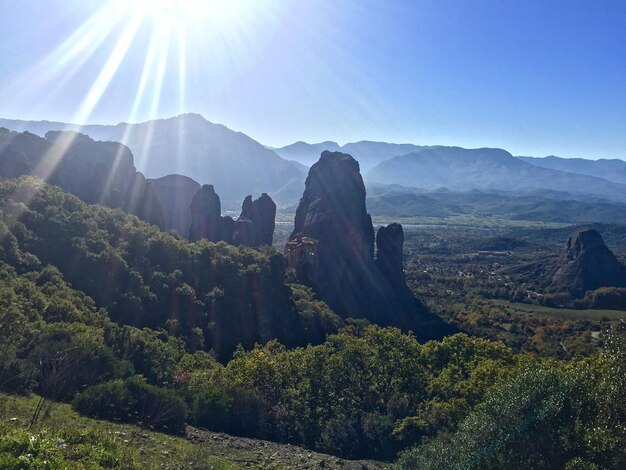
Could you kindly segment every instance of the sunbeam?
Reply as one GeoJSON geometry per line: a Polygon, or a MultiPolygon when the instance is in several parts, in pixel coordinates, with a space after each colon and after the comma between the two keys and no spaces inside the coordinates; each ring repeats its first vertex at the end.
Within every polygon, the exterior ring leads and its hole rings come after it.
{"type": "Polygon", "coordinates": [[[91,112],[101,98],[126,55],[141,24],[142,18],[134,15],[125,27],[112,52],[90,90],[83,104],[77,113],[75,122],[82,123],[88,118],[91,112]]]}

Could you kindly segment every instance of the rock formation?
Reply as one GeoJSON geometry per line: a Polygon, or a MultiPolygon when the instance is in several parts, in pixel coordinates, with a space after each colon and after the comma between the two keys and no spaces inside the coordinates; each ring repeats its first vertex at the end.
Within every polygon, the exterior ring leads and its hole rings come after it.
{"type": "Polygon", "coordinates": [[[553,277],[552,286],[556,290],[572,292],[575,296],[582,296],[586,291],[604,287],[626,287],[626,267],[619,262],[611,251],[605,244],[601,236],[595,229],[579,229],[568,239],[566,251],[559,268],[553,277]]]}
{"type": "Polygon", "coordinates": [[[405,282],[403,266],[403,254],[404,234],[401,224],[393,223],[385,227],[381,226],[377,232],[376,240],[377,252],[376,263],[381,273],[395,285],[405,282]]]}
{"type": "Polygon", "coordinates": [[[221,206],[220,199],[212,185],[204,185],[194,196],[191,203],[191,223],[189,231],[189,240],[196,241],[203,238],[213,242],[222,241],[231,244],[253,247],[272,244],[275,225],[276,206],[270,197],[265,193],[259,198],[253,201],[251,196],[247,196],[243,202],[241,214],[236,222],[230,217],[221,217],[221,206]]]}
{"type": "Polygon", "coordinates": [[[127,191],[122,208],[126,211],[134,215],[147,222],[157,226],[162,230],[165,228],[165,221],[162,209],[150,182],[149,183],[141,172],[136,172],[131,177],[128,183],[127,191]]]}
{"type": "Polygon", "coordinates": [[[243,219],[240,217],[235,223],[235,228],[233,236],[233,244],[240,246],[242,245],[251,247],[256,246],[256,240],[253,221],[247,219],[243,219]]]}
{"type": "Polygon", "coordinates": [[[161,178],[148,180],[162,208],[166,230],[174,230],[183,236],[187,236],[191,225],[191,206],[193,197],[201,187],[199,183],[188,177],[180,175],[169,175],[161,178]]]}
{"type": "Polygon", "coordinates": [[[191,204],[191,223],[189,231],[189,240],[196,241],[202,239],[206,239],[213,242],[221,241],[223,237],[223,223],[221,215],[221,204],[219,196],[216,193],[213,185],[203,185],[196,193],[193,198],[191,204]]]}
{"type": "Polygon", "coordinates": [[[10,149],[7,150],[7,151],[0,153],[0,177],[9,178],[16,178],[24,175],[28,175],[32,173],[32,169],[25,157],[23,153],[10,149]]]}
{"type": "Polygon", "coordinates": [[[401,225],[395,224],[379,230],[377,243],[379,248],[378,259],[374,260],[374,229],[365,205],[365,189],[358,162],[346,153],[324,151],[317,163],[311,167],[305,185],[305,189],[296,213],[295,226],[287,246],[289,263],[298,271],[299,255],[317,258],[306,262],[315,268],[307,270],[309,278],[300,280],[309,284],[332,309],[342,317],[365,318],[378,324],[398,326],[406,330],[412,329],[417,336],[424,339],[443,336],[450,329],[415,299],[405,282],[402,270],[402,251],[403,237],[401,225]],[[298,241],[315,244],[314,248],[299,249],[298,241]]]}
{"type": "Polygon", "coordinates": [[[253,201],[250,195],[245,198],[242,207],[242,211],[237,221],[234,236],[234,244],[241,245],[255,247],[266,245],[272,246],[275,225],[276,205],[267,193],[263,193],[260,198],[253,201]]]}
{"type": "MultiPolygon", "coordinates": [[[[136,170],[133,163],[133,157],[129,149],[120,143],[110,142],[96,142],[86,135],[74,132],[63,132],[51,131],[46,134],[46,139],[51,145],[44,157],[34,169],[39,176],[73,194],[90,204],[99,203],[112,207],[124,207],[124,195],[128,193],[128,184],[139,181],[135,178],[136,170]]],[[[140,178],[143,182],[146,178],[140,178]]]]}
{"type": "Polygon", "coordinates": [[[52,131],[47,133],[45,139],[27,132],[19,133],[0,128],[0,177],[14,177],[28,174],[39,177],[48,183],[55,185],[91,204],[97,203],[116,208],[121,208],[163,229],[165,223],[161,207],[149,182],[134,167],[132,154],[126,146],[113,142],[97,142],[85,135],[75,132],[52,131]]]}

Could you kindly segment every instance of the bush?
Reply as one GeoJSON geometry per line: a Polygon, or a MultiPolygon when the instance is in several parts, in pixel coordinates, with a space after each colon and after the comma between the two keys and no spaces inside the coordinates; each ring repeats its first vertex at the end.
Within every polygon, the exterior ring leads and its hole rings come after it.
{"type": "Polygon", "coordinates": [[[224,432],[235,435],[253,437],[260,437],[265,426],[267,410],[267,404],[256,392],[237,387],[228,389],[208,388],[198,393],[194,398],[190,414],[190,422],[214,431],[224,432]]]}
{"type": "Polygon", "coordinates": [[[159,388],[149,384],[141,376],[134,376],[123,381],[117,380],[94,386],[77,396],[72,405],[79,413],[96,418],[127,422],[135,422],[159,430],[177,434],[183,433],[185,428],[186,406],[183,400],[172,390],[159,388]]]}

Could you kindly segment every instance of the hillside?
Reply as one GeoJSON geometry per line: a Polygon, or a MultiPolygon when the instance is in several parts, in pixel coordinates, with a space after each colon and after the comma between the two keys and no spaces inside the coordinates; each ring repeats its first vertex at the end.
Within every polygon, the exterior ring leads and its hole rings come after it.
{"type": "MultiPolygon", "coordinates": [[[[189,427],[184,436],[171,436],[149,430],[136,425],[115,423],[93,419],[79,415],[67,404],[53,403],[50,415],[30,431],[26,429],[36,407],[39,396],[26,397],[12,396],[0,393],[0,418],[4,421],[0,425],[0,432],[6,440],[22,438],[26,440],[42,432],[40,451],[51,452],[65,459],[65,463],[78,463],[85,466],[97,459],[99,452],[108,456],[111,466],[101,463],[101,468],[150,468],[160,467],[167,459],[167,469],[174,470],[200,469],[231,470],[247,468],[258,469],[298,469],[335,468],[360,470],[381,469],[388,467],[384,463],[372,461],[350,461],[295,446],[213,432],[201,428],[189,427]],[[82,442],[92,443],[93,452],[82,442]],[[66,446],[57,446],[57,442],[63,442],[66,446]]],[[[0,436],[0,462],[4,462],[8,452],[0,436]]]]}
{"type": "Polygon", "coordinates": [[[277,338],[289,346],[322,342],[327,332],[337,331],[337,319],[326,306],[319,311],[312,302],[307,313],[300,312],[292,290],[284,284],[282,256],[270,249],[264,251],[207,242],[190,243],[176,236],[163,232],[121,211],[83,203],[75,197],[28,177],[15,180],[0,181],[0,206],[4,248],[0,258],[19,270],[33,270],[49,264],[58,268],[68,282],[91,297],[98,307],[107,309],[110,318],[119,323],[139,327],[164,328],[182,339],[189,347],[210,350],[220,359],[228,358],[239,344],[249,347],[277,338]]]}
{"type": "Polygon", "coordinates": [[[50,130],[74,130],[88,135],[95,140],[120,142],[128,146],[134,155],[136,168],[145,174],[147,178],[158,178],[171,174],[179,174],[190,177],[202,184],[213,184],[225,203],[236,207],[246,195],[277,192],[296,181],[303,181],[302,172],[296,165],[281,158],[275,153],[241,132],[235,132],[220,124],[214,124],[195,114],[185,114],[173,118],[154,120],[136,124],[121,123],[116,125],[90,125],[80,126],[57,122],[35,122],[0,119],[0,125],[12,130],[27,131],[41,135],[50,130]]]}
{"type": "Polygon", "coordinates": [[[436,146],[422,149],[416,152],[392,158],[381,163],[367,173],[366,178],[369,182],[384,184],[396,184],[433,190],[442,187],[455,191],[466,191],[474,189],[486,191],[492,190],[507,191],[534,191],[549,188],[554,191],[562,191],[595,196],[621,202],[626,202],[626,186],[595,177],[539,167],[513,157],[510,153],[500,149],[465,149],[457,147],[446,147],[436,146]]]}

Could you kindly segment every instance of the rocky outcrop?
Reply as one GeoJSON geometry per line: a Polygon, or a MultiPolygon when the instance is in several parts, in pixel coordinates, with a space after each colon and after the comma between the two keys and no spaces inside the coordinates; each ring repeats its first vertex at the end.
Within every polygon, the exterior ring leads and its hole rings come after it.
{"type": "Polygon", "coordinates": [[[582,296],[586,291],[604,287],[626,287],[626,267],[619,262],[611,251],[605,244],[599,232],[592,229],[579,229],[568,239],[566,251],[561,261],[560,266],[553,277],[552,286],[555,290],[568,291],[577,296],[582,296]]]}
{"type": "Polygon", "coordinates": [[[270,197],[265,193],[259,198],[253,201],[251,196],[247,196],[243,202],[241,214],[236,221],[227,216],[221,216],[221,202],[212,185],[204,185],[194,196],[191,203],[191,222],[189,232],[189,238],[193,241],[204,239],[214,242],[223,241],[230,244],[254,247],[272,244],[275,225],[276,206],[270,197]]]}
{"type": "Polygon", "coordinates": [[[35,169],[36,174],[52,184],[56,184],[66,191],[72,193],[88,203],[98,203],[112,207],[122,207],[124,203],[124,196],[128,191],[128,185],[137,181],[134,177],[136,170],[133,163],[133,157],[129,149],[120,143],[110,142],[96,142],[86,135],[74,132],[63,132],[51,131],[46,134],[46,139],[51,145],[44,158],[35,169]]]}
{"type": "Polygon", "coordinates": [[[381,226],[377,231],[376,242],[377,250],[376,263],[381,273],[395,285],[405,282],[403,266],[403,254],[404,234],[401,224],[393,223],[385,227],[381,226]]]}
{"type": "Polygon", "coordinates": [[[201,188],[200,184],[188,177],[180,175],[170,175],[160,178],[147,180],[151,185],[163,211],[165,226],[165,230],[174,230],[183,236],[187,236],[191,225],[191,206],[193,197],[201,188]]]}
{"type": "Polygon", "coordinates": [[[342,317],[365,318],[379,324],[397,326],[406,330],[413,330],[417,336],[424,339],[439,337],[451,330],[414,298],[404,280],[402,269],[402,249],[403,239],[402,228],[397,223],[379,230],[378,241],[379,252],[378,260],[374,260],[374,229],[365,205],[365,188],[359,169],[359,164],[348,154],[324,151],[317,163],[311,167],[306,181],[304,193],[297,209],[294,228],[287,246],[287,257],[297,273],[299,262],[309,263],[308,278],[300,281],[309,284],[330,307],[342,317]]]}
{"type": "Polygon", "coordinates": [[[111,207],[123,209],[163,229],[165,225],[162,209],[153,189],[142,174],[136,171],[130,150],[124,145],[113,142],[97,142],[82,133],[54,131],[48,132],[45,139],[27,132],[21,133],[0,129],[0,177],[14,177],[28,174],[39,177],[48,183],[55,185],[91,204],[97,203],[111,207]]]}
{"type": "Polygon", "coordinates": [[[275,227],[276,205],[267,193],[263,193],[260,198],[253,201],[250,195],[245,198],[242,207],[242,211],[237,221],[234,236],[234,244],[255,247],[266,245],[272,246],[273,240],[273,234],[275,227]]]}
{"type": "Polygon", "coordinates": [[[152,186],[146,179],[142,173],[137,172],[132,175],[128,184],[127,191],[122,208],[128,212],[135,215],[141,219],[159,227],[162,231],[165,226],[165,221],[162,209],[158,199],[152,186]]]}
{"type": "Polygon", "coordinates": [[[32,173],[32,169],[25,157],[23,153],[10,149],[0,153],[0,177],[5,178],[16,178],[24,175],[28,175],[32,173]]]}
{"type": "Polygon", "coordinates": [[[189,231],[189,240],[196,241],[202,239],[206,239],[213,242],[221,241],[223,236],[224,229],[221,214],[221,204],[219,196],[216,193],[213,185],[203,185],[196,193],[193,198],[191,204],[191,223],[189,231]]]}
{"type": "Polygon", "coordinates": [[[243,219],[240,217],[235,223],[235,229],[233,237],[233,244],[240,246],[242,245],[251,247],[256,246],[256,239],[254,229],[254,225],[252,221],[248,219],[243,219]]]}

